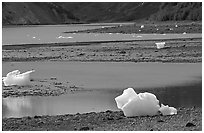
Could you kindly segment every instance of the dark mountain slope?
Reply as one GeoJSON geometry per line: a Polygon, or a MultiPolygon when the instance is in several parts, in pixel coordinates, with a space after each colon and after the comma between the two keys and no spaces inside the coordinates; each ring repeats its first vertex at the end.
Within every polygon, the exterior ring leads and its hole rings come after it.
{"type": "Polygon", "coordinates": [[[134,21],[147,19],[155,21],[183,20],[202,20],[202,2],[168,2],[164,3],[158,2],[101,2],[49,2],[45,3],[39,2],[25,2],[27,3],[21,2],[4,2],[2,5],[3,11],[2,18],[3,24],[51,24],[74,23],[80,23],[103,22],[125,22],[130,21],[134,22],[134,21]]]}
{"type": "Polygon", "coordinates": [[[65,23],[76,22],[79,20],[71,13],[63,9],[62,7],[52,3],[39,3],[41,2],[32,3],[26,2],[28,3],[20,2],[16,3],[6,2],[8,3],[3,3],[2,6],[3,10],[2,17],[3,24],[52,24],[65,23]]]}
{"type": "Polygon", "coordinates": [[[108,2],[110,3],[104,2],[105,3],[101,2],[94,3],[88,2],[90,3],[66,3],[62,5],[62,4],[63,3],[58,3],[56,4],[61,5],[66,9],[66,10],[71,12],[81,20],[88,22],[115,22],[128,21],[132,21],[140,19],[143,19],[148,17],[152,14],[157,12],[161,3],[155,3],[147,2],[149,3],[139,2],[108,2]]]}
{"type": "Polygon", "coordinates": [[[182,20],[189,20],[198,21],[202,20],[202,3],[200,2],[166,2],[161,4],[159,12],[158,12],[150,17],[150,20],[165,21],[173,20],[177,21],[182,20]]]}

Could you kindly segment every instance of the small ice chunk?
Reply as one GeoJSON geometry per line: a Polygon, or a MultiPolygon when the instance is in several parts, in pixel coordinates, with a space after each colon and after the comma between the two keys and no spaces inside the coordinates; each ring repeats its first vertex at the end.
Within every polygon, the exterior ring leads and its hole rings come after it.
{"type": "Polygon", "coordinates": [[[173,28],[168,29],[171,30],[173,30],[173,28]]]}
{"type": "Polygon", "coordinates": [[[141,25],[141,28],[144,28],[144,25],[141,25]]]}
{"type": "Polygon", "coordinates": [[[164,48],[165,44],[165,42],[157,42],[159,43],[155,43],[157,47],[157,49],[159,49],[164,48]]]}
{"type": "Polygon", "coordinates": [[[166,106],[162,104],[161,103],[161,108],[159,110],[162,114],[163,115],[172,115],[177,114],[177,109],[173,108],[175,107],[169,107],[167,104],[166,106]]]}
{"type": "Polygon", "coordinates": [[[186,32],[183,32],[183,34],[186,34],[186,32]]]}
{"type": "Polygon", "coordinates": [[[36,36],[32,37],[34,39],[37,37],[34,37],[36,36]]]}
{"type": "Polygon", "coordinates": [[[69,38],[69,39],[74,37],[68,36],[70,37],[67,37],[59,36],[58,38],[69,38]]]}
{"type": "Polygon", "coordinates": [[[7,76],[2,78],[2,79],[4,83],[5,86],[19,85],[20,86],[30,85],[30,73],[34,72],[35,70],[28,71],[24,73],[20,74],[20,71],[19,70],[15,70],[11,72],[10,72],[6,75],[7,76]]]}
{"type": "Polygon", "coordinates": [[[60,38],[62,38],[62,36],[57,37],[60,38]]]}
{"type": "Polygon", "coordinates": [[[175,25],[176,29],[178,26],[179,25],[175,25]]]}
{"type": "Polygon", "coordinates": [[[143,36],[138,36],[140,35],[136,36],[139,38],[143,36]]]}
{"type": "Polygon", "coordinates": [[[140,29],[139,32],[141,31],[140,29]]]}
{"type": "Polygon", "coordinates": [[[156,30],[158,31],[160,29],[157,28],[156,30]]]}

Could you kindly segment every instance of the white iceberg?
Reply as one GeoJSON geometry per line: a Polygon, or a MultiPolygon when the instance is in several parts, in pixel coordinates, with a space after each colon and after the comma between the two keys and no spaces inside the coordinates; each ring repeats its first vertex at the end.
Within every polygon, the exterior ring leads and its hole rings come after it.
{"type": "Polygon", "coordinates": [[[157,47],[157,49],[159,49],[164,48],[165,44],[165,42],[157,42],[159,43],[155,43],[157,47]]]}
{"type": "Polygon", "coordinates": [[[160,114],[158,113],[160,112],[164,115],[170,115],[177,114],[177,110],[175,108],[162,105],[160,108],[159,101],[154,94],[146,92],[137,94],[133,89],[134,88],[129,88],[125,90],[124,90],[122,95],[119,96],[115,98],[116,103],[118,108],[122,110],[125,116],[129,117],[134,116],[152,116],[160,114]]]}
{"type": "Polygon", "coordinates": [[[15,70],[11,72],[10,72],[6,75],[7,76],[2,78],[2,79],[4,83],[5,86],[19,85],[20,86],[30,85],[30,73],[34,72],[35,70],[28,71],[24,73],[20,74],[20,71],[19,70],[15,70]]]}

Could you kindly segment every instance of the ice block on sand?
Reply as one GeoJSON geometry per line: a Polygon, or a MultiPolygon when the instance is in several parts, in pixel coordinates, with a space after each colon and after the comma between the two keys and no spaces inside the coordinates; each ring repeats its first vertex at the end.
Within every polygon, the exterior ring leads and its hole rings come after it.
{"type": "Polygon", "coordinates": [[[157,47],[157,49],[159,49],[164,48],[165,44],[165,42],[157,42],[159,43],[155,43],[157,47]]]}
{"type": "Polygon", "coordinates": [[[119,96],[115,98],[116,103],[118,108],[122,110],[125,116],[129,117],[134,116],[152,116],[160,114],[158,113],[160,112],[164,115],[170,115],[177,114],[177,110],[175,108],[162,105],[160,108],[159,101],[154,94],[146,92],[137,94],[133,89],[134,88],[129,88],[125,90],[124,90],[122,95],[119,96]]]}
{"type": "Polygon", "coordinates": [[[161,108],[159,110],[162,114],[163,115],[172,115],[177,114],[177,110],[173,107],[169,107],[168,105],[164,106],[166,105],[161,104],[161,108]]]}
{"type": "Polygon", "coordinates": [[[19,70],[15,70],[11,72],[10,72],[5,76],[7,77],[3,77],[3,81],[5,86],[9,86],[16,85],[21,86],[30,85],[30,73],[34,72],[35,70],[28,71],[24,73],[20,74],[20,71],[19,70]]]}

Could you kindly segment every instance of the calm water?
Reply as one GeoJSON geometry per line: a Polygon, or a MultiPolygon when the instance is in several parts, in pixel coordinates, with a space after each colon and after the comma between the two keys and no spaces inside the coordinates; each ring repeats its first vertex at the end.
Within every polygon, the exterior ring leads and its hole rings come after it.
{"type": "MultiPolygon", "coordinates": [[[[2,30],[2,44],[4,45],[21,44],[34,44],[49,43],[53,43],[74,42],[80,42],[101,41],[108,41],[129,40],[147,40],[166,39],[185,38],[200,38],[203,36],[200,34],[130,34],[108,33],[103,33],[99,34],[95,33],[64,33],[62,32],[80,30],[93,29],[98,28],[115,26],[120,25],[116,23],[111,24],[99,24],[81,25],[57,25],[35,26],[21,26],[3,27],[2,30]]],[[[124,23],[123,25],[128,24],[124,23]]]]}
{"type": "Polygon", "coordinates": [[[3,98],[3,117],[16,117],[40,115],[51,115],[72,113],[74,114],[78,112],[81,113],[95,111],[104,111],[108,109],[113,110],[117,110],[114,98],[122,93],[123,89],[129,87],[133,87],[137,93],[146,91],[155,94],[162,103],[177,107],[182,106],[201,106],[202,100],[202,85],[201,81],[202,75],[202,63],[178,63],[180,64],[172,63],[163,64],[165,63],[114,63],[108,62],[104,63],[94,62],[89,63],[83,62],[10,62],[2,63],[2,75],[5,76],[10,71],[17,69],[23,72],[34,68],[36,72],[32,74],[32,78],[42,79],[46,78],[55,77],[60,81],[68,81],[82,87],[93,90],[91,91],[86,91],[54,97],[32,97],[10,98],[3,98]]]}
{"type": "Polygon", "coordinates": [[[5,76],[9,72],[17,69],[23,72],[33,69],[37,71],[31,75],[35,79],[48,79],[51,77],[57,77],[58,81],[68,82],[72,83],[80,87],[87,88],[95,89],[108,88],[119,88],[134,87],[143,88],[152,87],[169,86],[177,84],[182,84],[188,82],[197,81],[197,77],[202,77],[202,64],[200,63],[151,63],[117,62],[2,62],[2,76],[5,76]]]}
{"type": "MultiPolygon", "coordinates": [[[[80,113],[93,112],[97,112],[109,110],[118,110],[115,102],[114,98],[122,94],[122,90],[110,90],[95,90],[91,91],[74,93],[60,96],[40,97],[33,96],[16,98],[3,98],[3,117],[21,117],[25,116],[46,115],[72,114],[80,113]]],[[[189,86],[166,87],[153,89],[134,89],[138,93],[147,91],[152,93],[156,95],[160,102],[166,105],[177,107],[188,107],[197,106],[202,107],[202,87],[201,82],[198,84],[193,84],[189,86]]]]}

